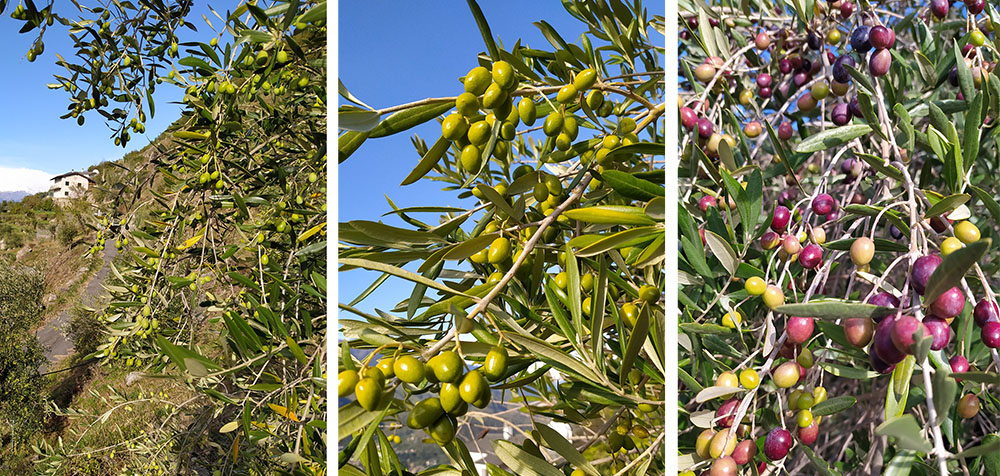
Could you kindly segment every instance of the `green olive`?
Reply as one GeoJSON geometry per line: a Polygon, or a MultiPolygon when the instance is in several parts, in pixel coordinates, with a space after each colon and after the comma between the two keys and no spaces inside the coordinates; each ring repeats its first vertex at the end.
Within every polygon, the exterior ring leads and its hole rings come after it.
{"type": "Polygon", "coordinates": [[[568,277],[565,272],[561,272],[556,275],[554,279],[555,283],[559,289],[565,291],[568,286],[568,277]]]}
{"type": "MultiPolygon", "coordinates": [[[[560,151],[565,151],[569,150],[572,144],[572,140],[570,136],[564,132],[560,132],[556,137],[555,142],[556,149],[560,151]]],[[[552,161],[555,162],[555,160],[552,161]]]]}
{"type": "Polygon", "coordinates": [[[393,369],[396,376],[402,381],[407,383],[416,384],[423,380],[425,371],[424,364],[416,358],[409,355],[397,358],[393,364],[393,369]]]}
{"type": "Polygon", "coordinates": [[[514,125],[510,122],[504,121],[501,126],[500,133],[500,137],[505,140],[513,140],[516,134],[516,129],[514,125]]]}
{"type": "Polygon", "coordinates": [[[375,410],[378,406],[381,396],[384,387],[374,378],[370,377],[366,377],[361,379],[356,385],[354,390],[357,401],[365,410],[371,411],[375,410]]]}
{"type": "Polygon", "coordinates": [[[459,114],[468,117],[474,115],[479,109],[479,101],[475,94],[468,92],[466,92],[459,95],[456,99],[456,109],[459,114]]]}
{"type": "Polygon", "coordinates": [[[454,351],[444,351],[430,359],[428,363],[431,367],[434,374],[438,381],[443,382],[454,382],[458,381],[462,374],[463,364],[461,357],[454,351]]]}
{"type": "Polygon", "coordinates": [[[618,136],[610,135],[603,139],[601,147],[604,149],[614,149],[620,145],[621,140],[618,136]]]}
{"type": "Polygon", "coordinates": [[[545,183],[551,195],[557,196],[561,195],[563,191],[563,187],[561,182],[556,176],[550,175],[546,175],[545,179],[545,183]]]}
{"type": "Polygon", "coordinates": [[[480,150],[476,145],[470,144],[463,149],[461,153],[460,159],[463,170],[469,173],[478,173],[482,165],[481,154],[480,150]]]}
{"type": "Polygon", "coordinates": [[[521,177],[535,171],[535,169],[529,165],[523,164],[514,169],[512,173],[513,180],[516,180],[521,177]]]}
{"type": "Polygon", "coordinates": [[[631,303],[625,303],[621,309],[621,314],[622,318],[629,328],[633,328],[637,321],[639,314],[639,308],[635,304],[631,303]]]}
{"type": "Polygon", "coordinates": [[[509,355],[506,349],[501,346],[496,346],[489,351],[484,361],[482,370],[489,381],[498,381],[506,374],[507,368],[507,362],[509,355]]]}
{"type": "Polygon", "coordinates": [[[468,403],[460,399],[459,398],[458,405],[452,411],[446,412],[450,415],[457,417],[464,416],[467,412],[469,407],[468,403]]]}
{"type": "Polygon", "coordinates": [[[458,385],[450,383],[442,383],[439,391],[440,403],[445,412],[452,413],[459,405],[462,400],[458,385]]]}
{"type": "Polygon", "coordinates": [[[495,61],[492,66],[492,80],[501,87],[508,90],[512,88],[515,84],[515,80],[513,67],[507,61],[495,61]]]}
{"type": "Polygon", "coordinates": [[[360,380],[360,378],[357,371],[351,370],[344,370],[338,374],[338,398],[344,398],[354,391],[355,387],[360,380]]]}
{"type": "Polygon", "coordinates": [[[471,404],[476,407],[481,409],[486,407],[490,402],[492,395],[490,387],[488,385],[484,385],[483,390],[478,399],[471,404]]]}
{"type": "Polygon", "coordinates": [[[470,256],[469,260],[478,264],[484,264],[488,262],[488,248],[480,251],[470,256]]]}
{"type": "Polygon", "coordinates": [[[600,91],[591,91],[586,97],[586,101],[587,105],[591,110],[596,111],[600,109],[604,102],[604,94],[600,91]]]}
{"type": "Polygon", "coordinates": [[[634,119],[630,117],[622,117],[619,121],[617,132],[622,135],[632,133],[636,129],[637,125],[634,119]]]}
{"type": "Polygon", "coordinates": [[[508,96],[501,86],[493,82],[487,89],[482,98],[482,106],[487,109],[493,109],[499,107],[504,101],[508,99],[508,96]]]}
{"type": "Polygon", "coordinates": [[[659,288],[649,285],[645,285],[640,287],[639,294],[639,298],[644,301],[650,304],[656,303],[659,299],[661,294],[659,288]]]}
{"type": "Polygon", "coordinates": [[[587,68],[576,75],[573,83],[577,90],[583,91],[593,86],[596,81],[597,75],[595,70],[591,68],[587,68]]]}
{"type": "Polygon", "coordinates": [[[505,238],[501,237],[494,240],[489,247],[488,260],[490,264],[498,264],[504,262],[510,257],[511,249],[510,241],[505,238]]]}
{"type": "Polygon", "coordinates": [[[544,202],[548,198],[549,194],[548,188],[543,183],[539,183],[534,186],[533,192],[533,197],[539,202],[544,202]]]}
{"type": "Polygon", "coordinates": [[[537,115],[536,105],[530,98],[525,97],[520,100],[517,106],[520,119],[526,126],[531,126],[535,122],[537,115]]]}
{"type": "Polygon", "coordinates": [[[460,395],[462,399],[468,403],[472,403],[478,399],[482,393],[484,386],[488,388],[488,385],[481,373],[477,370],[474,370],[467,373],[462,380],[459,386],[460,395]]]}
{"type": "Polygon", "coordinates": [[[372,378],[377,381],[380,386],[384,387],[385,383],[385,377],[381,370],[374,366],[364,368],[360,371],[360,375],[362,379],[367,378],[372,378]]]}
{"type": "Polygon", "coordinates": [[[454,439],[456,432],[456,422],[453,416],[446,414],[442,416],[429,427],[428,432],[433,439],[442,446],[448,444],[454,439]]]}
{"type": "Polygon", "coordinates": [[[409,428],[416,429],[420,429],[425,428],[431,425],[445,414],[440,401],[437,397],[432,397],[421,401],[415,405],[408,415],[406,423],[409,428]]]}
{"type": "Polygon", "coordinates": [[[506,161],[509,151],[507,143],[501,140],[498,140],[495,145],[492,156],[502,161],[506,161]]]}
{"type": "Polygon", "coordinates": [[[457,140],[465,135],[468,129],[468,123],[465,117],[457,113],[452,113],[442,123],[442,136],[449,140],[457,140]]]}
{"type": "Polygon", "coordinates": [[[382,373],[385,379],[390,379],[395,376],[394,369],[394,358],[385,358],[378,361],[376,366],[382,373]]]}
{"type": "Polygon", "coordinates": [[[543,124],[543,130],[546,135],[550,137],[556,136],[561,131],[564,121],[563,115],[555,110],[547,116],[543,124]]]}
{"type": "Polygon", "coordinates": [[[578,95],[577,89],[573,84],[569,84],[564,86],[558,91],[557,96],[557,101],[562,104],[566,104],[570,103],[574,101],[578,95]]]}
{"type": "Polygon", "coordinates": [[[581,306],[583,314],[587,316],[591,316],[592,306],[592,299],[588,295],[583,301],[581,306]]]}
{"type": "Polygon", "coordinates": [[[484,67],[478,66],[469,71],[465,77],[464,84],[465,91],[478,96],[483,94],[491,83],[492,79],[490,71],[484,67]]]}
{"type": "Polygon", "coordinates": [[[477,146],[481,146],[487,143],[490,137],[491,127],[489,123],[485,120],[475,121],[469,128],[467,136],[470,143],[477,146]]]}
{"type": "Polygon", "coordinates": [[[565,117],[562,129],[562,132],[568,134],[571,140],[575,140],[577,138],[579,129],[578,124],[577,118],[573,115],[569,115],[565,117]]]}

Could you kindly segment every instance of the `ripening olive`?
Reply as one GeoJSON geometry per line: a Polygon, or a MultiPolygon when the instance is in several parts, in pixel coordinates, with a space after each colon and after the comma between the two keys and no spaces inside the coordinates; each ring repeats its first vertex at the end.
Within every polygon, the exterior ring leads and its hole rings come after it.
{"type": "Polygon", "coordinates": [[[731,439],[728,431],[720,431],[714,435],[709,446],[709,453],[712,458],[718,458],[731,455],[736,445],[737,439],[734,434],[731,439]]]}
{"type": "Polygon", "coordinates": [[[735,311],[727,312],[722,318],[722,322],[723,326],[732,329],[734,329],[740,325],[742,321],[742,314],[737,310],[733,310],[735,311]]]}
{"type": "Polygon", "coordinates": [[[780,388],[788,388],[796,384],[800,378],[800,374],[798,364],[795,362],[785,362],[780,365],[773,371],[772,378],[776,386],[780,388]]]}
{"type": "Polygon", "coordinates": [[[850,256],[854,264],[861,266],[869,264],[874,257],[875,245],[871,239],[866,237],[860,237],[853,241],[850,250],[850,256]]]}
{"type": "Polygon", "coordinates": [[[754,276],[747,279],[744,286],[747,293],[754,296],[758,296],[763,294],[766,288],[766,282],[761,278],[757,276],[754,276]]]}
{"type": "Polygon", "coordinates": [[[739,379],[733,372],[729,371],[723,371],[715,381],[715,386],[730,387],[739,387],[739,379]]]}
{"type": "Polygon", "coordinates": [[[768,285],[763,295],[763,301],[768,308],[772,310],[784,304],[784,295],[780,287],[773,285],[768,285]]]}
{"type": "Polygon", "coordinates": [[[981,235],[979,229],[972,223],[966,220],[963,220],[954,226],[955,237],[966,244],[970,244],[979,240],[981,235]]]}
{"type": "Polygon", "coordinates": [[[739,381],[741,385],[745,388],[750,389],[756,388],[759,384],[760,379],[759,375],[756,370],[751,368],[747,368],[740,372],[739,377],[739,381]]]}
{"type": "Polygon", "coordinates": [[[706,429],[701,432],[697,438],[695,447],[696,453],[701,457],[706,459],[710,457],[710,446],[713,439],[716,434],[716,431],[712,429],[706,429]]]}
{"type": "Polygon", "coordinates": [[[963,396],[958,402],[957,411],[959,415],[964,419],[970,419],[977,415],[980,409],[980,401],[976,395],[971,393],[963,396]]]}
{"type": "Polygon", "coordinates": [[[943,240],[940,246],[940,251],[942,256],[947,256],[956,251],[964,247],[964,245],[961,240],[956,237],[948,237],[944,240],[943,240]]]}

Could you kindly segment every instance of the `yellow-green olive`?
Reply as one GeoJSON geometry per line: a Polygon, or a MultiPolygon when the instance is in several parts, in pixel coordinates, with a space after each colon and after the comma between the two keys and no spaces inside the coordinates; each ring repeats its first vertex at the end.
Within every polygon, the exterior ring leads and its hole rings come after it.
{"type": "Polygon", "coordinates": [[[574,85],[577,90],[582,91],[590,88],[596,81],[597,76],[595,70],[591,68],[587,68],[577,74],[574,80],[574,85]]]}
{"type": "Polygon", "coordinates": [[[507,350],[501,346],[496,346],[489,351],[484,361],[482,370],[488,380],[493,381],[497,381],[505,376],[507,369],[507,362],[509,355],[507,350]]]}
{"type": "Polygon", "coordinates": [[[440,401],[437,397],[432,397],[421,401],[415,405],[408,415],[406,423],[409,428],[416,429],[420,429],[425,428],[431,425],[445,414],[440,401]]]}
{"type": "Polygon", "coordinates": [[[459,95],[456,99],[456,109],[459,114],[468,117],[474,115],[479,109],[479,100],[473,93],[466,92],[459,95]]]}
{"type": "Polygon", "coordinates": [[[462,375],[463,365],[461,357],[455,351],[445,351],[431,358],[428,362],[437,380],[441,382],[457,382],[462,375]]]}
{"type": "Polygon", "coordinates": [[[456,422],[453,416],[446,414],[441,417],[429,427],[428,432],[433,439],[442,446],[448,444],[454,439],[456,432],[456,422]]]}
{"type": "Polygon", "coordinates": [[[440,403],[445,412],[449,412],[450,413],[457,408],[462,400],[458,385],[450,383],[442,383],[439,391],[440,403]]]}
{"type": "Polygon", "coordinates": [[[562,87],[557,94],[557,98],[556,98],[559,103],[566,104],[571,102],[575,100],[578,95],[577,88],[571,84],[569,84],[562,87]]]}
{"type": "Polygon", "coordinates": [[[355,387],[360,380],[360,378],[357,371],[351,370],[344,370],[338,374],[338,397],[342,398],[347,396],[354,391],[355,387]]]}
{"type": "Polygon", "coordinates": [[[424,364],[416,358],[409,355],[398,357],[393,364],[393,369],[396,376],[402,381],[407,383],[416,384],[423,380],[425,371],[424,364]]]}
{"type": "Polygon", "coordinates": [[[478,173],[482,165],[481,152],[477,146],[469,143],[462,151],[460,156],[460,160],[463,170],[469,173],[478,173]]]}
{"type": "Polygon", "coordinates": [[[472,403],[479,399],[484,387],[488,388],[488,384],[482,375],[478,370],[474,370],[467,373],[462,380],[459,386],[459,390],[461,398],[468,403],[472,403]]]}
{"type": "Polygon", "coordinates": [[[491,83],[492,79],[490,71],[484,67],[478,66],[469,71],[465,77],[464,84],[464,90],[477,96],[483,94],[491,83]]]}
{"type": "Polygon", "coordinates": [[[492,66],[492,78],[495,83],[505,89],[511,89],[515,84],[515,80],[513,67],[507,61],[495,61],[492,66]]]}
{"type": "Polygon", "coordinates": [[[477,146],[482,146],[487,143],[490,137],[491,127],[489,123],[484,120],[480,120],[471,125],[468,130],[467,137],[470,143],[477,146]]]}
{"type": "Polygon", "coordinates": [[[560,133],[563,125],[564,119],[563,115],[555,110],[547,116],[543,124],[543,130],[546,135],[552,137],[560,133]]]}
{"type": "Polygon", "coordinates": [[[621,309],[621,314],[622,318],[626,324],[629,328],[633,328],[637,321],[639,314],[639,308],[635,304],[631,303],[625,303],[621,309]]]}
{"type": "Polygon", "coordinates": [[[520,100],[517,106],[518,113],[521,121],[527,126],[531,126],[535,121],[537,116],[536,105],[530,98],[525,97],[520,100]]]}
{"type": "Polygon", "coordinates": [[[385,358],[380,360],[379,360],[376,366],[382,373],[385,379],[392,379],[395,375],[393,366],[394,366],[394,358],[385,358]]]}
{"type": "Polygon", "coordinates": [[[376,378],[368,377],[364,377],[355,385],[355,395],[358,402],[365,410],[372,411],[377,408],[383,391],[383,387],[376,378]]]}
{"type": "Polygon", "coordinates": [[[511,249],[510,241],[505,238],[501,237],[494,240],[489,247],[488,260],[490,264],[498,264],[504,262],[510,257],[511,249]]]}
{"type": "Polygon", "coordinates": [[[501,105],[504,101],[508,99],[508,95],[500,85],[496,83],[492,83],[487,89],[482,98],[482,107],[489,109],[494,109],[501,105]]]}
{"type": "Polygon", "coordinates": [[[468,123],[465,117],[457,113],[453,113],[446,117],[442,124],[442,136],[449,140],[457,140],[465,135],[468,129],[468,123]]]}

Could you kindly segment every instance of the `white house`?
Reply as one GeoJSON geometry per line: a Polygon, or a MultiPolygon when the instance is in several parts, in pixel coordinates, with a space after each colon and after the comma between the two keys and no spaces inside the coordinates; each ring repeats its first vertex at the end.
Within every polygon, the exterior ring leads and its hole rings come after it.
{"type": "Polygon", "coordinates": [[[72,171],[52,178],[53,184],[49,190],[53,199],[57,202],[84,197],[83,196],[92,184],[96,183],[89,172],[76,171],[72,171]]]}

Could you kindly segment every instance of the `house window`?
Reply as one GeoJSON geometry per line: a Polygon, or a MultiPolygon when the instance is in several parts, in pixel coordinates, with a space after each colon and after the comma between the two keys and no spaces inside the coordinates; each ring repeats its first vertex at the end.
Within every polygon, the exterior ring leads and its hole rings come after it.
{"type": "Polygon", "coordinates": [[[69,186],[69,181],[65,181],[65,185],[68,186],[69,186]]]}

